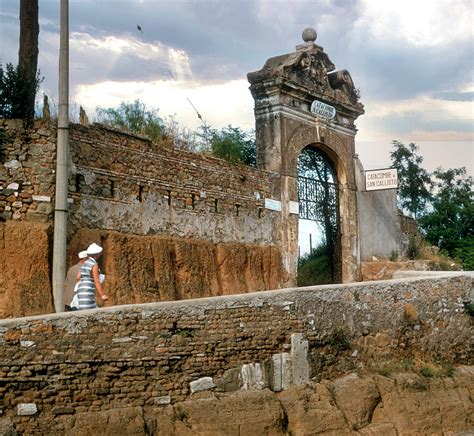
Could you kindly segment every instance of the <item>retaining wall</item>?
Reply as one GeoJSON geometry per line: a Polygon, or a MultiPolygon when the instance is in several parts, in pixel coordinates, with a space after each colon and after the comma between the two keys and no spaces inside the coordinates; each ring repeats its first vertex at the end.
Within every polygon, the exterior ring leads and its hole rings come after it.
{"type": "Polygon", "coordinates": [[[14,422],[18,431],[63,433],[70,421],[69,415],[81,412],[96,412],[133,406],[148,410],[189,398],[192,392],[209,389],[224,391],[241,389],[247,379],[247,386],[284,389],[285,374],[289,374],[290,385],[313,379],[329,378],[391,359],[414,358],[453,364],[472,363],[472,322],[462,304],[471,299],[473,275],[448,274],[444,276],[336,286],[332,285],[185,301],[118,307],[73,313],[0,321],[0,393],[2,414],[14,422]],[[18,404],[35,404],[32,416],[19,416],[18,404]]]}

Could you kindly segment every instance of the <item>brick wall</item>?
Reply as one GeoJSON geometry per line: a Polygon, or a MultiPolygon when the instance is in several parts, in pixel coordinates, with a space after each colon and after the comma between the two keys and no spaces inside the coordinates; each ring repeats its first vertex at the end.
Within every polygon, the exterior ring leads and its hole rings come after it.
{"type": "Polygon", "coordinates": [[[299,332],[308,342],[307,359],[311,376],[317,379],[339,375],[354,368],[365,369],[378,360],[414,358],[452,363],[472,363],[472,322],[463,308],[463,302],[469,301],[473,276],[450,274],[442,277],[380,282],[286,290],[179,302],[157,303],[20,319],[0,321],[0,408],[4,416],[15,422],[19,432],[64,431],[66,415],[81,412],[105,411],[128,406],[137,406],[149,411],[161,403],[182,401],[190,396],[190,383],[204,377],[211,377],[220,391],[225,384],[221,382],[232,370],[244,364],[264,364],[276,354],[289,351],[292,335],[299,332]],[[21,403],[34,403],[38,409],[34,418],[17,416],[17,405],[21,403]]]}

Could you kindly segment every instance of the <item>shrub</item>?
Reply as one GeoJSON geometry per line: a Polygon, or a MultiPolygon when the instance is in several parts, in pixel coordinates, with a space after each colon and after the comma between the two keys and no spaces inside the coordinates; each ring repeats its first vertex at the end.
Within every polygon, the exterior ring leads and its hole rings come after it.
{"type": "Polygon", "coordinates": [[[0,117],[11,119],[23,119],[26,126],[30,126],[33,122],[34,111],[30,107],[31,95],[37,95],[42,79],[38,70],[35,80],[30,80],[20,66],[14,67],[10,62],[6,66],[6,72],[0,67],[0,117]]]}
{"type": "Polygon", "coordinates": [[[420,256],[420,249],[418,241],[416,237],[410,234],[409,238],[407,252],[407,256],[410,260],[414,260],[419,258],[420,256]]]}
{"type": "Polygon", "coordinates": [[[306,286],[324,284],[328,284],[333,282],[331,268],[331,259],[327,252],[327,248],[326,244],[321,244],[311,252],[306,254],[299,259],[298,264],[297,282],[298,286],[306,286]]]}

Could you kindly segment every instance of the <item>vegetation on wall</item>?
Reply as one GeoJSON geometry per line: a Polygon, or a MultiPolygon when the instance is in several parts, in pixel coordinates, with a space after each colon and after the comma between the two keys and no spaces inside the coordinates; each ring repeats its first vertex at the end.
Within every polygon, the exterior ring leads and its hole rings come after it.
{"type": "Polygon", "coordinates": [[[180,126],[173,117],[165,119],[160,117],[158,109],[148,109],[144,103],[137,99],[133,103],[121,102],[118,108],[97,108],[97,121],[107,126],[149,137],[153,142],[172,146],[183,149],[208,153],[232,163],[242,163],[247,165],[256,166],[256,155],[255,136],[254,132],[247,132],[238,127],[230,125],[221,129],[216,129],[205,123],[198,128],[196,133],[180,126]]]}
{"type": "Polygon", "coordinates": [[[204,149],[208,149],[214,156],[233,163],[241,163],[256,167],[256,153],[255,136],[254,132],[248,132],[244,131],[239,127],[234,127],[230,125],[221,129],[214,129],[207,125],[202,125],[198,134],[202,138],[204,145],[204,149]]]}
{"type": "Polygon", "coordinates": [[[131,103],[121,102],[118,108],[97,108],[97,121],[107,126],[149,137],[152,141],[159,142],[166,138],[167,134],[167,129],[163,120],[158,114],[159,111],[155,109],[148,109],[144,103],[138,99],[131,103]]]}

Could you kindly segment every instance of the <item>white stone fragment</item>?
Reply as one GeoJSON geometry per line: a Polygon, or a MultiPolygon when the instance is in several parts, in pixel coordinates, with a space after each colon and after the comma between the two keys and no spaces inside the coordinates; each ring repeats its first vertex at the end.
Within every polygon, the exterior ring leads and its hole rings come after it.
{"type": "Polygon", "coordinates": [[[7,187],[7,189],[14,190],[18,190],[19,188],[19,184],[17,183],[10,183],[7,187]]]}
{"type": "Polygon", "coordinates": [[[30,347],[35,346],[35,342],[34,341],[26,340],[22,340],[21,338],[20,343],[20,345],[23,347],[30,347]]]}
{"type": "Polygon", "coordinates": [[[203,377],[199,379],[191,382],[190,383],[190,387],[191,393],[193,393],[211,389],[215,387],[216,386],[213,381],[214,380],[210,377],[203,377]]]}
{"type": "Polygon", "coordinates": [[[264,377],[259,363],[251,363],[242,365],[240,376],[241,376],[242,386],[243,390],[257,389],[261,389],[264,387],[265,383],[264,377]]]}
{"type": "Polygon", "coordinates": [[[20,416],[26,416],[35,415],[38,411],[37,407],[35,403],[21,403],[17,405],[17,415],[20,416]]]}
{"type": "Polygon", "coordinates": [[[122,337],[120,338],[114,338],[113,337],[112,342],[117,343],[125,343],[133,341],[131,337],[122,337]]]}
{"type": "Polygon", "coordinates": [[[51,198],[50,196],[38,195],[33,195],[32,197],[33,201],[44,202],[51,202],[51,198]]]}
{"type": "Polygon", "coordinates": [[[159,397],[156,397],[154,401],[155,405],[166,405],[171,403],[171,397],[169,396],[163,396],[159,397]]]}
{"type": "Polygon", "coordinates": [[[12,160],[7,162],[3,165],[7,168],[14,169],[16,169],[21,167],[21,163],[17,160],[12,160]]]}

